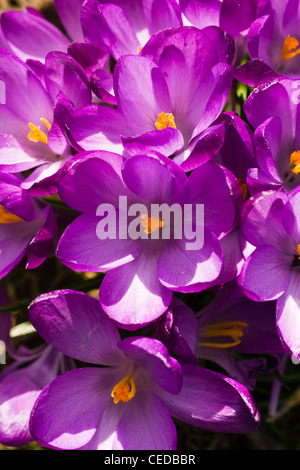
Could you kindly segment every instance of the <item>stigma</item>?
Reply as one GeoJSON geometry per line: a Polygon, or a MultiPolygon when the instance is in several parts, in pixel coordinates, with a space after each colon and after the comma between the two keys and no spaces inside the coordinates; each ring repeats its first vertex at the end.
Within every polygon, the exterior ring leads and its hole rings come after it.
{"type": "MultiPolygon", "coordinates": [[[[28,124],[30,131],[28,135],[27,136],[30,141],[37,143],[37,142],[41,142],[46,144],[48,143],[48,139],[47,134],[44,133],[40,128],[40,126],[37,126],[30,122],[28,124]]],[[[40,120],[44,123],[48,130],[50,130],[51,126],[49,122],[45,119],[44,118],[40,118],[40,120]]]]}
{"type": "Polygon", "coordinates": [[[155,120],[155,125],[158,131],[159,130],[165,129],[168,127],[176,128],[176,126],[173,114],[171,113],[167,113],[161,112],[163,113],[160,113],[156,121],[155,120]]]}
{"type": "Polygon", "coordinates": [[[164,223],[161,218],[151,217],[146,216],[148,215],[141,215],[141,224],[144,229],[145,234],[149,234],[163,227],[164,223]]]}
{"type": "Polygon", "coordinates": [[[232,341],[218,342],[208,341],[200,342],[200,346],[203,346],[219,348],[229,348],[237,345],[241,343],[241,339],[243,336],[243,329],[249,325],[247,323],[240,321],[227,321],[229,322],[224,322],[206,325],[203,328],[201,336],[205,338],[230,338],[232,341]]]}
{"type": "Polygon", "coordinates": [[[289,34],[285,39],[282,47],[281,54],[281,59],[285,61],[286,61],[296,56],[300,53],[299,41],[294,37],[291,37],[289,34]]]}
{"type": "Polygon", "coordinates": [[[300,173],[300,150],[296,150],[298,151],[294,151],[290,156],[290,163],[289,161],[290,166],[294,166],[293,167],[290,171],[296,174],[300,173]]]}
{"type": "Polygon", "coordinates": [[[136,388],[133,376],[131,375],[127,375],[129,376],[124,377],[119,383],[115,385],[111,393],[111,397],[112,397],[115,404],[116,404],[121,401],[125,403],[129,401],[134,397],[136,392],[136,388]]]}
{"type": "Polygon", "coordinates": [[[1,205],[0,206],[0,224],[8,224],[12,223],[21,222],[24,220],[20,218],[20,217],[8,211],[1,205]]]}

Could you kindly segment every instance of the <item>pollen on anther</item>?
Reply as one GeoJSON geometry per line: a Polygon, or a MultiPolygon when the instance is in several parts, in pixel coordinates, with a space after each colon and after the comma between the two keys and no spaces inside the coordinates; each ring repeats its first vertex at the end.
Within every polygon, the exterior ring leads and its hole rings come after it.
{"type": "Polygon", "coordinates": [[[286,61],[296,56],[300,53],[299,41],[294,37],[293,37],[289,35],[285,38],[282,48],[281,53],[281,59],[285,61],[286,61]]]}

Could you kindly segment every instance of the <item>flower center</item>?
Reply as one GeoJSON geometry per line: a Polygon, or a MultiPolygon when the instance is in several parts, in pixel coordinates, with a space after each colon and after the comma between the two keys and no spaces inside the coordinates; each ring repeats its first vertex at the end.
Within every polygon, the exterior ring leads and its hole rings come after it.
{"type": "MultiPolygon", "coordinates": [[[[46,134],[42,131],[41,132],[40,126],[36,126],[32,123],[31,122],[27,124],[29,125],[30,131],[27,137],[31,141],[36,143],[38,142],[42,142],[46,144],[48,143],[48,138],[46,134]]],[[[39,119],[45,124],[49,131],[51,129],[51,125],[50,124],[46,119],[42,118],[39,119]]]]}
{"type": "Polygon", "coordinates": [[[164,112],[160,113],[156,121],[155,120],[155,125],[158,130],[166,129],[167,127],[171,127],[176,128],[176,126],[173,114],[169,113],[165,113],[164,112]]]}
{"type": "Polygon", "coordinates": [[[145,234],[149,234],[163,227],[164,223],[161,218],[151,217],[146,216],[148,215],[141,215],[141,225],[143,226],[145,234]]]}
{"type": "Polygon", "coordinates": [[[22,222],[23,220],[18,216],[8,211],[1,205],[0,206],[0,224],[7,224],[11,223],[22,222]]]}
{"type": "Polygon", "coordinates": [[[297,150],[292,153],[290,157],[290,166],[294,166],[293,167],[290,171],[296,174],[300,173],[300,150],[297,150]]]}
{"type": "Polygon", "coordinates": [[[286,61],[294,57],[300,53],[299,41],[294,37],[291,37],[289,34],[285,39],[282,47],[281,54],[281,59],[285,61],[286,61]]]}
{"type": "Polygon", "coordinates": [[[230,342],[200,342],[200,346],[204,346],[220,348],[227,348],[239,345],[243,336],[243,328],[248,326],[248,324],[244,322],[240,321],[229,321],[219,323],[206,325],[203,329],[202,334],[204,338],[209,338],[228,337],[233,340],[230,342]]]}
{"type": "Polygon", "coordinates": [[[134,379],[132,375],[127,375],[129,376],[124,377],[119,383],[115,385],[111,393],[111,397],[113,398],[115,404],[116,404],[120,401],[124,402],[125,403],[132,399],[136,393],[136,389],[134,379]]]}

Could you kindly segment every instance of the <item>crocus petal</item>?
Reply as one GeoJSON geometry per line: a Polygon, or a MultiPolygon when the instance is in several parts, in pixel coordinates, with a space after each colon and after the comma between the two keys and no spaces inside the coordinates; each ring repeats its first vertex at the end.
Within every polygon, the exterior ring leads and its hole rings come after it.
{"type": "Polygon", "coordinates": [[[169,355],[167,348],[157,339],[141,337],[130,337],[124,339],[118,343],[118,347],[137,364],[148,371],[156,382],[164,389],[171,393],[179,393],[182,385],[182,374],[180,365],[178,361],[169,355]]]}
{"type": "Polygon", "coordinates": [[[103,105],[92,105],[78,109],[72,115],[67,124],[70,134],[80,149],[89,150],[107,150],[118,153],[122,153],[123,149],[121,142],[121,136],[127,137],[132,135],[131,122],[126,120],[119,110],[103,105]]]}
{"type": "Polygon", "coordinates": [[[278,117],[274,117],[267,120],[256,129],[254,136],[255,145],[256,149],[257,161],[261,169],[269,176],[273,178],[277,182],[281,182],[281,179],[278,173],[278,169],[276,167],[276,163],[279,168],[280,163],[279,161],[281,138],[282,136],[281,121],[278,117]]]}
{"type": "Polygon", "coordinates": [[[98,301],[84,293],[68,290],[61,290],[46,294],[42,294],[33,301],[29,307],[29,314],[31,321],[41,336],[58,350],[69,356],[85,362],[108,365],[118,364],[123,357],[116,345],[120,338],[117,328],[105,314],[100,306],[98,301]]]}
{"type": "Polygon", "coordinates": [[[153,150],[159,152],[163,155],[170,156],[179,151],[183,148],[184,144],[183,136],[177,129],[173,128],[167,128],[162,130],[153,131],[134,137],[122,138],[122,143],[125,150],[131,155],[144,154],[148,154],[153,150]]]}
{"type": "Polygon", "coordinates": [[[36,402],[31,415],[30,424],[31,432],[35,440],[42,445],[52,448],[59,449],[74,449],[82,447],[91,440],[97,429],[108,398],[114,385],[112,370],[90,367],[70,371],[63,374],[52,381],[40,394],[36,402]]]}
{"type": "Polygon", "coordinates": [[[20,225],[16,231],[15,224],[1,224],[0,237],[0,278],[4,278],[9,271],[19,263],[25,254],[29,243],[40,226],[42,220],[35,220],[31,222],[19,222],[20,225]]]}
{"type": "Polygon", "coordinates": [[[0,172],[0,204],[5,207],[5,209],[21,218],[26,221],[31,221],[41,214],[41,212],[37,210],[32,200],[26,191],[24,191],[20,186],[23,180],[14,175],[0,172]]]}
{"type": "MultiPolygon", "coordinates": [[[[100,221],[95,215],[91,216],[83,214],[68,226],[59,241],[57,247],[56,254],[63,264],[76,271],[90,271],[99,272],[114,268],[130,262],[135,259],[140,253],[142,249],[141,240],[133,240],[128,237],[125,239],[118,239],[115,233],[110,232],[109,237],[104,239],[97,236],[97,226],[100,221]]],[[[127,225],[117,225],[122,230],[127,229],[127,225]]],[[[116,214],[116,211],[109,220],[115,223],[114,219],[116,214]]]]}
{"type": "Polygon", "coordinates": [[[196,245],[200,241],[196,239],[192,242],[186,239],[169,241],[164,246],[160,256],[157,269],[159,278],[163,285],[175,290],[188,286],[192,286],[199,283],[212,281],[216,279],[220,273],[222,266],[222,253],[219,241],[209,232],[204,231],[204,245],[200,248],[187,248],[187,245],[196,245]]]}
{"type": "Polygon", "coordinates": [[[33,269],[40,266],[46,259],[54,246],[54,243],[58,233],[58,225],[57,218],[53,210],[49,206],[44,213],[44,221],[42,226],[39,231],[31,241],[29,245],[28,256],[28,260],[26,265],[26,269],[33,269]]]}
{"type": "Polygon", "coordinates": [[[183,28],[168,37],[165,41],[155,60],[158,64],[160,69],[166,78],[172,106],[172,113],[174,114],[176,125],[181,131],[184,136],[185,141],[189,141],[196,126],[205,108],[215,84],[212,70],[218,60],[216,54],[215,48],[209,38],[201,31],[194,28],[183,28]]]}
{"type": "Polygon", "coordinates": [[[242,232],[248,242],[255,246],[260,246],[261,244],[280,245],[281,238],[287,235],[282,223],[282,215],[284,210],[284,206],[287,201],[287,196],[284,192],[278,191],[269,191],[259,194],[246,202],[242,215],[242,232]]]}
{"type": "Polygon", "coordinates": [[[234,75],[237,80],[251,87],[256,87],[267,83],[274,80],[278,75],[264,62],[261,59],[255,58],[248,61],[244,64],[235,68],[234,71],[234,75]]]}
{"type": "Polygon", "coordinates": [[[154,63],[145,57],[127,55],[121,57],[116,64],[114,71],[114,86],[117,103],[126,120],[130,125],[132,129],[132,135],[141,134],[155,129],[155,122],[161,112],[170,113],[172,110],[168,88],[163,73],[154,63]]]}
{"type": "Polygon", "coordinates": [[[180,6],[184,14],[191,23],[196,26],[200,29],[213,25],[219,26],[221,4],[220,0],[180,0],[180,6]]]}
{"type": "Polygon", "coordinates": [[[62,51],[66,51],[69,43],[68,39],[50,22],[49,22],[39,15],[33,14],[28,10],[23,12],[19,11],[14,11],[4,12],[1,16],[1,26],[5,37],[11,48],[21,59],[25,61],[29,58],[39,60],[43,62],[47,53],[53,50],[62,51]]]}
{"type": "Polygon", "coordinates": [[[77,211],[96,216],[96,210],[100,204],[112,204],[114,208],[119,208],[119,196],[124,195],[129,195],[122,178],[121,170],[125,159],[119,155],[114,153],[103,151],[96,152],[91,151],[79,153],[74,160],[70,161],[70,165],[67,172],[62,178],[60,182],[59,191],[60,196],[64,203],[68,205],[77,211]]]}
{"type": "Polygon", "coordinates": [[[126,408],[117,428],[116,437],[113,442],[112,447],[113,450],[176,450],[177,438],[177,434],[175,426],[164,404],[156,394],[142,391],[143,393],[137,393],[133,400],[126,404],[126,408]]]}
{"type": "Polygon", "coordinates": [[[1,443],[11,446],[20,446],[28,443],[34,439],[29,430],[29,421],[30,413],[37,398],[40,392],[40,387],[32,378],[28,377],[26,373],[21,371],[17,371],[9,375],[1,381],[0,392],[0,439],[1,443]]]}
{"type": "Polygon", "coordinates": [[[215,156],[222,146],[224,142],[225,134],[225,127],[223,123],[218,124],[210,126],[194,139],[190,149],[191,151],[188,155],[186,159],[181,163],[181,167],[186,171],[190,171],[193,170],[202,164],[211,159],[215,156]]]}
{"type": "Polygon", "coordinates": [[[137,329],[143,325],[149,323],[160,316],[167,309],[172,297],[172,292],[161,284],[158,278],[157,271],[157,255],[151,252],[151,247],[144,250],[137,259],[125,265],[108,272],[101,284],[99,293],[100,303],[106,313],[113,319],[127,329],[137,329]]]}
{"type": "Polygon", "coordinates": [[[299,338],[300,324],[300,305],[299,301],[300,295],[300,291],[299,287],[300,277],[299,268],[295,268],[292,272],[289,283],[281,298],[277,300],[276,310],[277,324],[278,331],[286,351],[290,356],[294,356],[295,358],[300,359],[300,342],[299,338]]]}
{"type": "Polygon", "coordinates": [[[231,230],[235,222],[236,214],[236,205],[233,188],[238,184],[236,180],[230,172],[213,161],[208,161],[193,171],[188,180],[188,185],[190,193],[190,202],[195,203],[204,204],[204,209],[205,227],[211,230],[217,236],[223,236],[231,230]]]}
{"type": "Polygon", "coordinates": [[[106,44],[109,48],[113,57],[117,60],[123,55],[128,54],[137,54],[140,46],[139,42],[133,29],[133,26],[125,12],[120,6],[112,3],[108,4],[101,4],[100,8],[101,30],[101,38],[104,44],[106,44]]]}
{"type": "Polygon", "coordinates": [[[291,272],[291,266],[292,260],[290,255],[279,251],[274,246],[268,245],[262,245],[256,249],[246,261],[239,277],[239,283],[248,297],[254,300],[259,301],[273,300],[279,298],[285,291],[289,283],[291,272]]]}
{"type": "MultiPolygon", "coordinates": [[[[28,122],[39,123],[41,117],[51,122],[52,120],[52,111],[53,105],[49,95],[44,88],[42,83],[32,71],[22,61],[12,54],[4,50],[0,50],[0,78],[5,84],[5,106],[1,106],[4,110],[7,109],[23,122],[23,129],[28,135],[28,122]],[[22,87],[18,86],[22,82],[22,87]],[[18,94],[14,91],[18,89],[18,94]]],[[[7,130],[2,130],[2,126],[7,123],[1,121],[0,129],[4,134],[7,130]]],[[[10,126],[10,130],[6,133],[11,134],[15,126],[10,126]]],[[[15,132],[12,133],[16,136],[15,132]]]]}
{"type": "Polygon", "coordinates": [[[156,158],[151,157],[144,155],[137,155],[125,161],[122,171],[123,179],[129,189],[140,198],[147,203],[156,204],[163,204],[161,203],[171,204],[180,200],[184,191],[184,186],[183,181],[188,182],[183,171],[179,169],[177,173],[182,173],[182,178],[175,177],[170,167],[168,167],[156,158]]]}
{"type": "Polygon", "coordinates": [[[193,425],[215,432],[248,432],[256,430],[258,428],[260,416],[251,396],[245,386],[235,381],[215,372],[196,366],[183,364],[183,387],[178,395],[171,395],[164,391],[160,391],[159,395],[165,404],[171,415],[176,418],[193,425]]]}
{"type": "Polygon", "coordinates": [[[82,31],[80,25],[80,17],[81,7],[84,0],[55,0],[55,7],[61,21],[64,26],[70,37],[74,41],[83,41],[83,36],[82,31]]]}
{"type": "Polygon", "coordinates": [[[33,362],[29,365],[19,364],[23,367],[18,370],[14,370],[10,373],[8,372],[4,377],[0,379],[0,441],[5,444],[11,446],[21,446],[33,440],[32,436],[29,429],[29,418],[36,399],[43,387],[52,380],[57,375],[59,359],[59,353],[49,346],[44,349],[44,350],[38,359],[33,362]]]}
{"type": "Polygon", "coordinates": [[[4,134],[0,134],[0,167],[1,171],[11,172],[13,173],[27,170],[35,167],[42,163],[34,153],[24,149],[23,147],[13,135],[4,134]]]}

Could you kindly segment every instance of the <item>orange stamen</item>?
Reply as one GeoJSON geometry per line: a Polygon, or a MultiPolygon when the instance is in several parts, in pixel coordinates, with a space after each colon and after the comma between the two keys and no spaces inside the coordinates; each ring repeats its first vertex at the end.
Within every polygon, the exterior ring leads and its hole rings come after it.
{"type": "Polygon", "coordinates": [[[296,56],[300,53],[299,41],[294,37],[292,37],[289,35],[285,38],[281,52],[281,56],[282,60],[286,61],[296,56]]]}
{"type": "Polygon", "coordinates": [[[166,129],[168,127],[176,128],[175,122],[173,114],[169,113],[165,113],[163,112],[161,113],[160,113],[156,121],[155,120],[155,125],[158,130],[166,129]]]}

